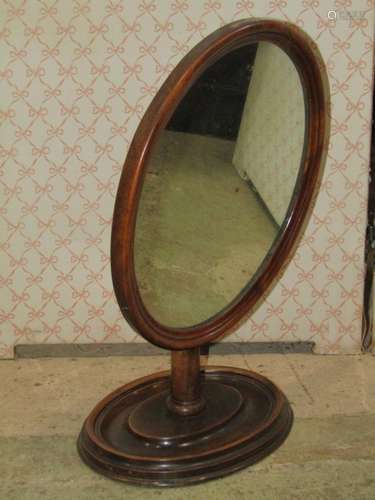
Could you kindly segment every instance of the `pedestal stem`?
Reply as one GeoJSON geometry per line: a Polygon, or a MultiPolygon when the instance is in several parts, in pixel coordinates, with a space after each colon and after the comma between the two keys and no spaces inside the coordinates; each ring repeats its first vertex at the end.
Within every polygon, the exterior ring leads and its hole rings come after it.
{"type": "Polygon", "coordinates": [[[177,351],[172,351],[171,358],[171,394],[167,402],[169,409],[177,414],[186,416],[199,413],[203,408],[205,404],[201,394],[200,352],[199,348],[177,351]]]}

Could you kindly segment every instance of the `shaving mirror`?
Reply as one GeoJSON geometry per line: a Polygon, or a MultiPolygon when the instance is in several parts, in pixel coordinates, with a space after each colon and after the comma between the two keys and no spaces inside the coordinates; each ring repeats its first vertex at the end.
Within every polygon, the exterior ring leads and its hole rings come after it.
{"type": "Polygon", "coordinates": [[[139,125],[128,153],[118,188],[113,220],[111,257],[113,282],[118,303],[125,318],[147,341],[171,351],[171,371],[154,374],[127,384],[109,395],[95,407],[84,423],[78,442],[80,456],[92,468],[112,478],[141,484],[164,486],[189,484],[222,476],[254,463],[270,453],[284,441],[292,425],[292,412],[287,398],[274,383],[259,374],[242,369],[200,366],[200,348],[218,340],[235,329],[264,297],[290,258],[307,220],[317,188],[326,150],[328,129],[326,76],[319,54],[310,39],[295,25],[272,20],[244,20],[222,27],[201,42],[182,59],[156,95],[139,125]]]}

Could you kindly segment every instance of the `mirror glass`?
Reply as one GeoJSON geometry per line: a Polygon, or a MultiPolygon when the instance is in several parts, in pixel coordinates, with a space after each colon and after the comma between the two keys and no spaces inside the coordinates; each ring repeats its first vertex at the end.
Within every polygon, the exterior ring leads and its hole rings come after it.
{"type": "Polygon", "coordinates": [[[187,327],[203,322],[227,307],[252,280],[277,240],[295,189],[304,149],[305,111],[303,91],[297,70],[288,55],[277,46],[268,41],[242,47],[224,56],[206,70],[181,101],[162,133],[148,163],[137,216],[134,252],[136,276],[142,300],[151,315],[161,324],[173,327],[187,327]]]}

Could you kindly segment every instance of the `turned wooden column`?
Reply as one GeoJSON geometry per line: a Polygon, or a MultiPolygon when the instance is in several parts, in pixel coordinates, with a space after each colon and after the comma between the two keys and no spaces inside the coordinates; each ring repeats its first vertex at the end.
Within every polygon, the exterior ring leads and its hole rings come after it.
{"type": "Polygon", "coordinates": [[[200,353],[199,347],[190,349],[177,351],[172,351],[171,356],[171,393],[167,400],[168,408],[175,413],[184,416],[193,415],[198,413],[204,408],[205,403],[201,393],[200,353]]]}

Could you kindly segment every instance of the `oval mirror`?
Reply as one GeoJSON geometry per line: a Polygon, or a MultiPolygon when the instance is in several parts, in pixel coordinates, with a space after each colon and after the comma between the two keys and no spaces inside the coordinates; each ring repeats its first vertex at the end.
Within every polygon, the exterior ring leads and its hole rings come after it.
{"type": "Polygon", "coordinates": [[[112,478],[148,485],[175,486],[208,480],[234,472],[261,459],[280,446],[289,433],[293,420],[292,408],[283,392],[262,374],[238,368],[200,366],[200,346],[216,340],[236,327],[263,298],[292,255],[312,207],[327,145],[328,129],[328,94],[324,66],[311,40],[297,26],[277,21],[248,19],[224,26],[198,44],[175,68],[149,106],[135,134],[120,179],[113,218],[111,259],[114,288],[121,309],[128,322],[150,342],[171,350],[171,370],[147,376],[120,387],[97,404],[85,421],[78,442],[78,449],[83,460],[96,470],[112,478]]]}
{"type": "Polygon", "coordinates": [[[244,21],[222,28],[220,36],[211,35],[193,49],[174,70],[152,102],[139,126],[129,151],[120,182],[115,208],[112,235],[112,273],[116,295],[124,316],[146,338],[157,345],[171,349],[191,348],[213,341],[235,327],[263,297],[288,259],[302,230],[316,187],[327,136],[326,78],[320,58],[310,40],[295,26],[274,21],[244,21]]]}

